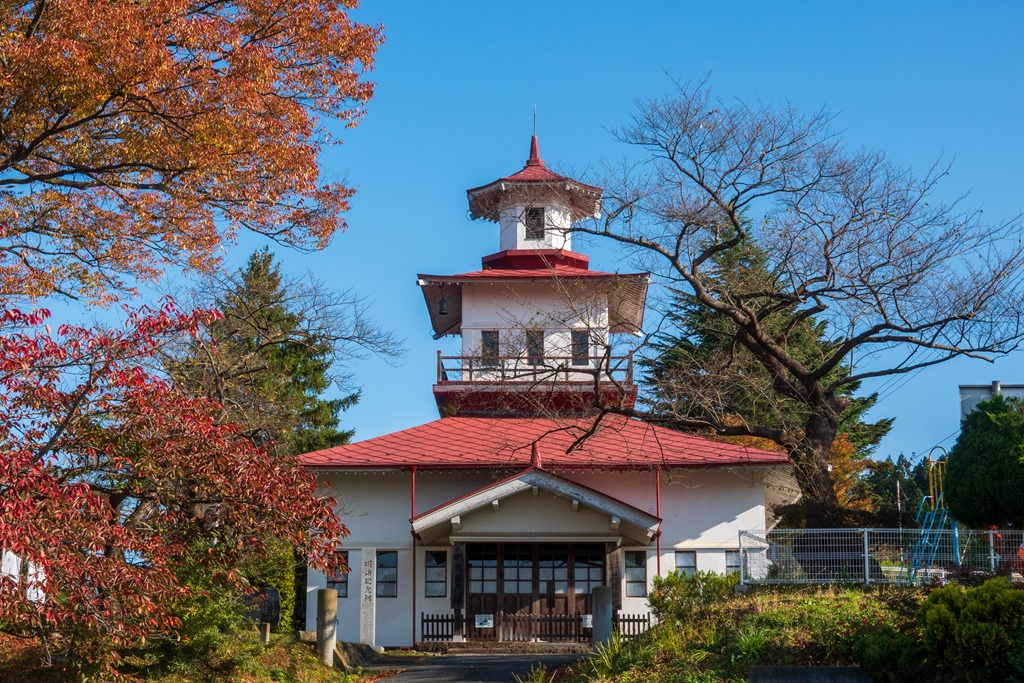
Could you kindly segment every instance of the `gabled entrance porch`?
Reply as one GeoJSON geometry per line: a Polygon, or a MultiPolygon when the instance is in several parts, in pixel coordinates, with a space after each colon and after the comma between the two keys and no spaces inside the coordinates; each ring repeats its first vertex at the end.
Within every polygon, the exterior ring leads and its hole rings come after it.
{"type": "Polygon", "coordinates": [[[600,492],[534,467],[442,505],[412,520],[414,534],[426,543],[448,542],[452,546],[451,614],[420,614],[422,640],[587,642],[592,639],[593,591],[602,586],[611,587],[612,609],[627,634],[646,626],[648,618],[618,616],[622,597],[622,544],[648,546],[659,529],[661,519],[600,492]]]}

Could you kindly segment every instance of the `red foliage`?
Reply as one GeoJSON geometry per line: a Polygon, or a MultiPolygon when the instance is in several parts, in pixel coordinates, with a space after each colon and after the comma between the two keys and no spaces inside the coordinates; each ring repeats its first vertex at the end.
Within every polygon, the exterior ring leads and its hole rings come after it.
{"type": "Polygon", "coordinates": [[[55,335],[38,329],[48,314],[5,310],[0,320],[0,546],[42,570],[41,575],[23,572],[20,581],[0,577],[0,628],[23,635],[37,635],[59,649],[72,648],[87,661],[107,663],[118,647],[137,644],[150,635],[171,633],[176,624],[166,607],[188,592],[175,577],[174,568],[188,553],[213,567],[226,567],[243,552],[258,551],[266,537],[287,539],[308,555],[312,566],[330,570],[338,541],[347,533],[333,512],[335,500],[317,495],[317,480],[294,460],[273,457],[238,435],[236,427],[215,422],[219,406],[184,394],[140,365],[163,339],[194,331],[217,312],[180,313],[168,302],[158,312],[147,309],[131,315],[125,329],[100,331],[62,325],[55,335]],[[41,578],[45,599],[32,600],[29,582],[41,578]]]}

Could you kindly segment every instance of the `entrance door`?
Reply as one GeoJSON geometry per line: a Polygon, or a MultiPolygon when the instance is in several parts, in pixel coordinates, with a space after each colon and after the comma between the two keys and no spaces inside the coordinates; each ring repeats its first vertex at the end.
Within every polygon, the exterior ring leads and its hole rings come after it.
{"type": "Polygon", "coordinates": [[[591,591],[605,582],[605,558],[603,544],[577,544],[497,543],[493,544],[467,544],[466,558],[467,598],[467,637],[479,640],[497,639],[499,614],[518,616],[508,619],[519,640],[523,628],[538,629],[533,636],[557,635],[551,624],[556,624],[559,632],[569,630],[565,625],[540,618],[590,614],[592,608],[591,591]],[[490,627],[484,615],[492,615],[496,622],[490,627]],[[531,615],[538,619],[527,619],[531,615]]]}
{"type": "Polygon", "coordinates": [[[475,640],[488,640],[497,639],[497,630],[492,621],[490,627],[484,623],[478,623],[477,615],[496,615],[499,611],[498,544],[468,544],[466,553],[467,601],[467,620],[466,637],[475,640]]]}

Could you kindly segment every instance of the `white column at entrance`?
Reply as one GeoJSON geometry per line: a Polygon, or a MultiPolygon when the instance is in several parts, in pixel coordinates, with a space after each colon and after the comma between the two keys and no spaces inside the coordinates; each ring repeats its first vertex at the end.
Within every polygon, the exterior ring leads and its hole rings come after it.
{"type": "Polygon", "coordinates": [[[363,548],[362,553],[362,565],[360,577],[360,642],[368,645],[373,648],[376,646],[375,639],[376,557],[376,548],[363,548]]]}

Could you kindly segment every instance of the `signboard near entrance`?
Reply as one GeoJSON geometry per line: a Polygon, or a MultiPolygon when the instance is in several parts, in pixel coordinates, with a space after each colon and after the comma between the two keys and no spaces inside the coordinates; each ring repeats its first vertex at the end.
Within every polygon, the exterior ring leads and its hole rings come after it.
{"type": "Polygon", "coordinates": [[[475,624],[476,628],[494,628],[494,614],[477,614],[475,617],[475,624]]]}

